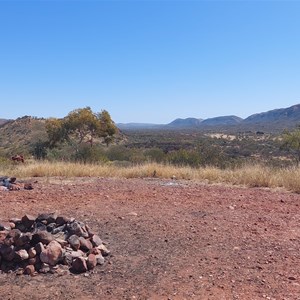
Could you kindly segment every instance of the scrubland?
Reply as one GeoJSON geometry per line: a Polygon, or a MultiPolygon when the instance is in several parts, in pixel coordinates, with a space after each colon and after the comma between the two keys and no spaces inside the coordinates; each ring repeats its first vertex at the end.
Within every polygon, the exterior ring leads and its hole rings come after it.
{"type": "Polygon", "coordinates": [[[199,181],[209,183],[220,183],[250,187],[283,188],[293,192],[300,193],[300,168],[296,166],[284,168],[278,168],[265,166],[261,164],[247,164],[234,168],[221,169],[216,167],[210,167],[210,166],[194,168],[186,166],[176,166],[168,164],[146,163],[127,166],[122,166],[110,163],[96,164],[89,164],[66,162],[30,161],[24,164],[6,164],[0,165],[0,173],[10,176],[15,176],[19,178],[38,177],[51,177],[55,176],[72,177],[104,177],[127,178],[163,178],[177,180],[181,179],[199,181]]]}

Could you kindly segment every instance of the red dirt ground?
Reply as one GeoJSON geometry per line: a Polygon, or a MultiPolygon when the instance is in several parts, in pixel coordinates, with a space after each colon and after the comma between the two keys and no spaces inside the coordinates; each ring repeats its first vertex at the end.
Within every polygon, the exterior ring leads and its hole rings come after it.
{"type": "Polygon", "coordinates": [[[76,218],[86,223],[107,242],[112,254],[104,265],[96,268],[93,272],[79,275],[69,274],[63,276],[56,274],[39,275],[32,277],[24,275],[0,274],[0,299],[6,299],[173,299],[252,299],[300,299],[300,195],[281,191],[254,188],[250,189],[217,185],[209,185],[187,181],[172,181],[156,179],[105,179],[101,178],[69,179],[50,178],[37,180],[32,191],[0,192],[1,205],[0,220],[7,220],[12,217],[22,217],[26,212],[35,215],[44,212],[51,212],[55,211],[59,214],[76,218]]]}

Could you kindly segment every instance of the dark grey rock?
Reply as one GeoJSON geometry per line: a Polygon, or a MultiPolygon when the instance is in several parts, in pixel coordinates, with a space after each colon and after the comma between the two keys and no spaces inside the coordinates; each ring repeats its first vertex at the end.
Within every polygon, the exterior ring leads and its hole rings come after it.
{"type": "Polygon", "coordinates": [[[67,230],[69,234],[70,235],[74,235],[74,234],[80,237],[88,238],[89,236],[85,229],[83,229],[79,222],[75,221],[67,225],[67,230]]]}
{"type": "Polygon", "coordinates": [[[78,236],[74,234],[75,235],[71,235],[68,240],[68,241],[70,245],[74,250],[78,250],[80,247],[80,241],[78,236]]]}
{"type": "Polygon", "coordinates": [[[56,219],[56,224],[59,226],[64,225],[71,221],[71,218],[66,217],[62,216],[58,216],[56,219]]]}
{"type": "Polygon", "coordinates": [[[91,241],[94,247],[100,246],[103,242],[99,236],[95,234],[93,236],[92,234],[91,241]]]}
{"type": "Polygon", "coordinates": [[[35,245],[35,247],[34,248],[36,252],[36,255],[38,255],[43,251],[45,247],[44,247],[43,243],[39,242],[35,245]]]}
{"type": "Polygon", "coordinates": [[[35,217],[31,215],[27,214],[23,216],[21,220],[21,222],[25,227],[26,228],[28,229],[31,228],[35,221],[35,217]]]}
{"type": "Polygon", "coordinates": [[[24,247],[25,245],[29,245],[30,242],[32,238],[32,234],[28,232],[28,233],[23,234],[19,237],[14,239],[15,243],[16,246],[19,247],[24,247]]]}
{"type": "Polygon", "coordinates": [[[86,239],[83,237],[79,237],[80,245],[80,249],[84,251],[88,251],[92,249],[93,247],[92,243],[87,239],[86,239]]]}
{"type": "Polygon", "coordinates": [[[1,245],[0,252],[0,254],[3,260],[5,260],[9,262],[13,261],[13,260],[15,257],[15,247],[13,245],[7,246],[9,245],[1,245]]]}
{"type": "Polygon", "coordinates": [[[82,273],[87,271],[88,269],[86,262],[86,260],[84,258],[80,257],[76,258],[75,258],[72,263],[72,271],[76,273],[82,273]]]}
{"type": "Polygon", "coordinates": [[[47,226],[44,224],[40,222],[36,222],[33,226],[33,231],[34,233],[38,231],[47,231],[47,226]]]}
{"type": "Polygon", "coordinates": [[[39,215],[36,219],[37,222],[41,222],[46,221],[45,224],[56,223],[57,214],[54,212],[52,213],[44,213],[39,215]]]}
{"type": "Polygon", "coordinates": [[[32,237],[32,244],[34,245],[40,242],[47,245],[48,244],[53,240],[53,236],[49,232],[45,231],[37,231],[32,237]]]}
{"type": "Polygon", "coordinates": [[[52,230],[52,234],[56,234],[60,232],[63,232],[65,230],[66,226],[67,225],[64,225],[57,227],[52,230]]]}
{"type": "Polygon", "coordinates": [[[53,229],[54,231],[57,225],[56,223],[51,223],[49,224],[48,224],[46,228],[48,232],[51,232],[52,234],[53,229]]]}

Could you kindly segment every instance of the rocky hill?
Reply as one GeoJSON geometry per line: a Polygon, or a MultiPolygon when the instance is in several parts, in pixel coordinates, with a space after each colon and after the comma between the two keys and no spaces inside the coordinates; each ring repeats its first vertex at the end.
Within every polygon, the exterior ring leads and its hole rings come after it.
{"type": "Polygon", "coordinates": [[[37,142],[46,140],[45,119],[34,118],[29,116],[25,116],[15,120],[11,120],[7,122],[0,127],[0,150],[12,154],[24,153],[26,154],[31,147],[37,142]]]}
{"type": "Polygon", "coordinates": [[[235,116],[219,116],[221,117],[210,118],[206,119],[201,122],[200,126],[209,126],[232,125],[236,125],[242,122],[243,120],[242,118],[235,116]]]}
{"type": "Polygon", "coordinates": [[[170,123],[165,126],[176,128],[186,128],[195,127],[199,127],[202,121],[204,120],[200,119],[194,118],[189,118],[183,119],[180,118],[176,119],[170,123]]]}
{"type": "Polygon", "coordinates": [[[168,124],[162,125],[134,123],[134,126],[127,124],[122,124],[121,129],[133,130],[140,129],[140,130],[153,128],[162,130],[165,129],[172,129],[176,130],[185,129],[212,130],[229,130],[233,131],[262,130],[269,132],[277,132],[282,130],[295,128],[300,122],[300,104],[299,104],[286,108],[277,109],[251,115],[245,119],[233,115],[229,116],[222,116],[206,119],[192,118],[192,117],[183,119],[179,118],[168,124]]]}
{"type": "Polygon", "coordinates": [[[8,122],[10,121],[6,119],[0,119],[0,126],[8,122]]]}
{"type": "Polygon", "coordinates": [[[298,104],[287,108],[285,108],[272,110],[265,112],[254,114],[246,118],[243,122],[246,123],[261,123],[288,122],[295,122],[300,121],[300,104],[298,104]]]}

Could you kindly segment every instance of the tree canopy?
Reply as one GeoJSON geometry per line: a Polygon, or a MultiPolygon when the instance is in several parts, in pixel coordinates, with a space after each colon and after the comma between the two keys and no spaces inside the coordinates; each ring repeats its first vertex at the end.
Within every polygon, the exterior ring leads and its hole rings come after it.
{"type": "Polygon", "coordinates": [[[71,112],[65,117],[63,119],[59,119],[53,118],[46,121],[46,128],[49,140],[49,143],[52,147],[61,142],[67,141],[68,142],[74,142],[78,144],[86,143],[90,143],[92,147],[95,139],[98,138],[102,139],[102,141],[108,144],[113,140],[113,136],[117,133],[118,130],[111,118],[110,114],[105,110],[98,113],[93,112],[90,107],[83,108],[77,109],[71,112]]]}

